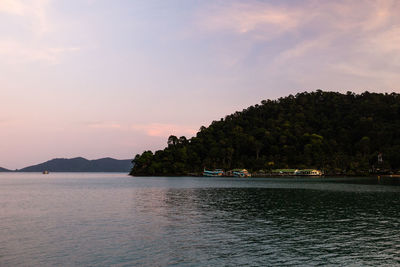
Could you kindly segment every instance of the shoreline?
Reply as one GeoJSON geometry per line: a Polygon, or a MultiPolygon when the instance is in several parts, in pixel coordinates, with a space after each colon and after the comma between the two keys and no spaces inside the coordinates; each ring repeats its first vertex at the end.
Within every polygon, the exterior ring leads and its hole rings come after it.
{"type": "Polygon", "coordinates": [[[400,175],[396,174],[390,175],[381,175],[377,174],[369,175],[357,175],[359,174],[346,175],[340,174],[342,175],[322,175],[318,176],[308,175],[272,175],[256,176],[246,177],[224,176],[206,176],[200,175],[182,174],[170,175],[172,174],[164,175],[155,174],[153,175],[133,175],[129,174],[129,176],[136,177],[191,177],[218,178],[239,178],[243,179],[260,178],[355,178],[353,177],[362,178],[370,178],[374,177],[379,179],[380,178],[400,178],[400,175]]]}

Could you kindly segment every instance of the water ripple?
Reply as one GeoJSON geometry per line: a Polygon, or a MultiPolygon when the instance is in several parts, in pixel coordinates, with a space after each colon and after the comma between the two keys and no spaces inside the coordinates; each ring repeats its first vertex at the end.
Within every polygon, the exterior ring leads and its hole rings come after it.
{"type": "Polygon", "coordinates": [[[293,265],[305,266],[316,265],[391,266],[400,265],[400,208],[399,187],[375,184],[345,183],[333,179],[329,182],[312,180],[245,180],[182,178],[131,178],[123,176],[84,175],[80,177],[59,175],[53,178],[29,177],[0,178],[0,266],[198,266],[270,266],[293,265]]]}

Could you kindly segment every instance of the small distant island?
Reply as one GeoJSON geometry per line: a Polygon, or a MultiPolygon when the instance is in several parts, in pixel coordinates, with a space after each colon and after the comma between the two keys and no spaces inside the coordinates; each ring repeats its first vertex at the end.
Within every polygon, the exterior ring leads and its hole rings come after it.
{"type": "Polygon", "coordinates": [[[10,172],[10,170],[0,167],[0,172],[10,172]]]}
{"type": "MultiPolygon", "coordinates": [[[[123,172],[128,173],[132,168],[132,161],[129,159],[123,160],[119,160],[111,158],[103,158],[94,160],[90,160],[80,157],[79,157],[69,159],[65,158],[58,158],[47,161],[39,164],[26,167],[15,171],[18,172],[41,172],[45,171],[50,172],[123,172]]],[[[6,169],[0,168],[0,171],[11,171],[6,169]]]]}
{"type": "Polygon", "coordinates": [[[374,93],[366,92],[359,94],[351,92],[343,93],[318,91],[300,93],[275,100],[264,100],[258,104],[232,114],[211,123],[209,127],[202,126],[196,136],[189,139],[172,135],[168,139],[166,148],[155,152],[147,151],[135,156],[130,174],[134,176],[164,176],[201,175],[205,169],[220,170],[246,169],[253,173],[273,173],[277,170],[292,169],[313,169],[320,170],[327,175],[367,175],[385,173],[398,173],[400,169],[400,95],[396,93],[374,93]]]}

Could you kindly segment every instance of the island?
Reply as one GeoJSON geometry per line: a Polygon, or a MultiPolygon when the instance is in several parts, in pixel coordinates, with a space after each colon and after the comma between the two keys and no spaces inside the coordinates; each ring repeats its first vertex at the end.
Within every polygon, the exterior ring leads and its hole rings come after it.
{"type": "Polygon", "coordinates": [[[188,139],[184,136],[178,137],[173,135],[169,136],[165,149],[153,152],[149,150],[135,156],[130,174],[134,176],[164,176],[201,175],[206,170],[223,170],[246,169],[253,174],[272,173],[277,170],[293,169],[304,170],[319,170],[327,175],[367,175],[379,173],[398,173],[400,166],[400,95],[395,93],[377,93],[365,92],[358,94],[351,92],[344,93],[318,91],[304,92],[273,100],[264,100],[260,103],[212,122],[208,127],[201,126],[195,137],[188,139]]]}
{"type": "Polygon", "coordinates": [[[103,158],[94,160],[90,160],[80,157],[79,157],[69,159],[65,158],[58,158],[54,159],[35,165],[29,166],[15,171],[18,172],[80,172],[127,172],[131,171],[132,167],[132,163],[130,159],[123,160],[119,160],[111,158],[103,158]]]}
{"type": "Polygon", "coordinates": [[[10,172],[10,170],[0,167],[0,172],[10,172]]]}

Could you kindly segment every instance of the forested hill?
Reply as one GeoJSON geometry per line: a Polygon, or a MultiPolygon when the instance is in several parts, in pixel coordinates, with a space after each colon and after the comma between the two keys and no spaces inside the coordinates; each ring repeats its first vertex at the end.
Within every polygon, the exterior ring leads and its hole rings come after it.
{"type": "Polygon", "coordinates": [[[131,170],[132,166],[131,160],[119,160],[111,158],[105,158],[94,160],[88,160],[81,157],[69,159],[61,158],[53,159],[40,164],[35,165],[24,168],[18,171],[27,172],[41,172],[46,170],[52,172],[127,172],[131,170]]]}
{"type": "Polygon", "coordinates": [[[365,92],[361,94],[318,91],[309,93],[301,93],[274,100],[263,100],[260,105],[251,106],[243,111],[234,113],[218,121],[213,121],[208,128],[202,127],[195,137],[188,140],[184,137],[169,136],[167,148],[154,152],[146,151],[141,155],[136,155],[131,175],[182,175],[195,172],[200,172],[205,168],[220,168],[228,170],[234,168],[246,168],[254,171],[281,168],[315,168],[322,169],[327,173],[359,174],[378,169],[383,170],[398,170],[400,166],[400,94],[382,94],[365,92]],[[378,161],[378,153],[382,153],[382,161],[378,161]]]}
{"type": "Polygon", "coordinates": [[[10,170],[0,167],[0,172],[10,172],[10,170]]]}

